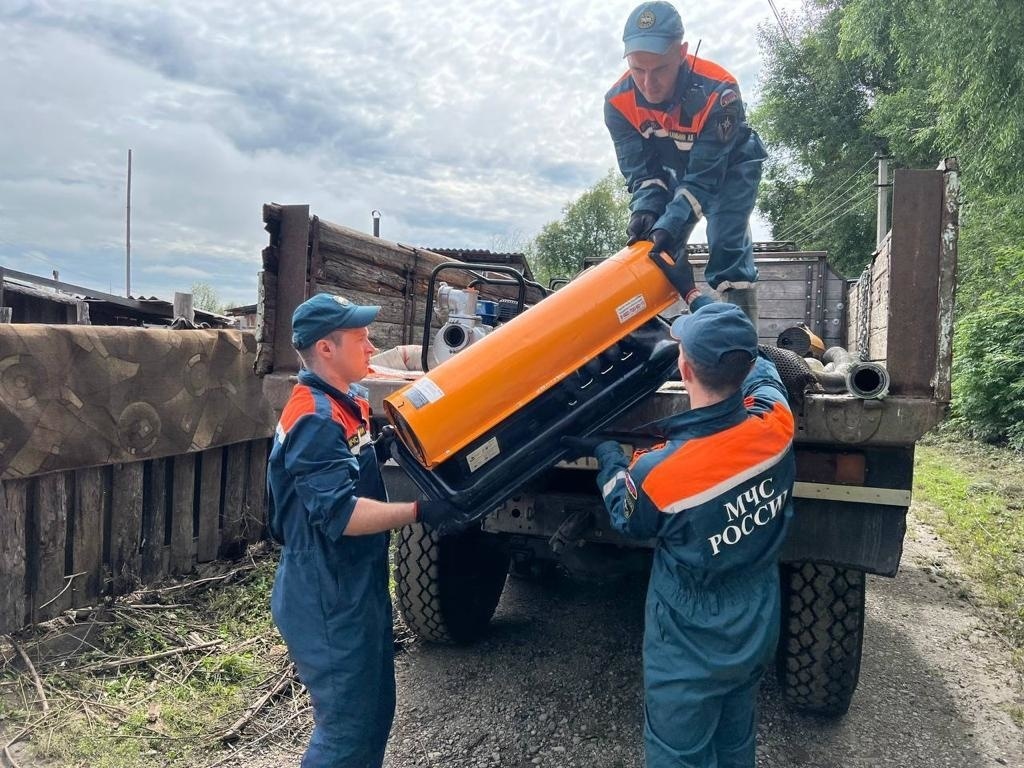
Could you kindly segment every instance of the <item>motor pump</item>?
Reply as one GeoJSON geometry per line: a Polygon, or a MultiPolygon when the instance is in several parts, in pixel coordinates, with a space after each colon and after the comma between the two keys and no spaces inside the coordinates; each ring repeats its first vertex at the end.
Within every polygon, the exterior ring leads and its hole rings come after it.
{"type": "Polygon", "coordinates": [[[437,291],[436,306],[446,313],[446,321],[436,333],[430,349],[429,366],[433,368],[487,335],[497,322],[498,308],[494,302],[479,299],[478,292],[475,288],[458,289],[442,282],[437,291]]]}

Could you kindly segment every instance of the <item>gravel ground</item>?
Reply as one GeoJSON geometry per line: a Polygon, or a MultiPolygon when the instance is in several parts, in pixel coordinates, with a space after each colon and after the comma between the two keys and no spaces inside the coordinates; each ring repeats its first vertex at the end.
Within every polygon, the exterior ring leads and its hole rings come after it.
{"type": "MultiPolygon", "coordinates": [[[[487,640],[470,648],[442,648],[412,642],[397,659],[398,707],[386,768],[463,768],[544,766],[604,768],[642,766],[640,643],[644,587],[636,584],[590,585],[562,580],[548,586],[510,579],[487,640]]],[[[1024,767],[1024,734],[1009,715],[1010,708],[1024,706],[1021,680],[1010,670],[1008,650],[974,605],[950,555],[929,529],[912,521],[900,575],[895,579],[872,578],[869,582],[865,648],[860,684],[849,714],[835,722],[794,715],[781,705],[772,676],[762,686],[758,762],[759,768],[933,768],[937,766],[968,768],[1024,767]]],[[[247,768],[299,765],[295,754],[274,754],[244,761],[247,768]]]]}

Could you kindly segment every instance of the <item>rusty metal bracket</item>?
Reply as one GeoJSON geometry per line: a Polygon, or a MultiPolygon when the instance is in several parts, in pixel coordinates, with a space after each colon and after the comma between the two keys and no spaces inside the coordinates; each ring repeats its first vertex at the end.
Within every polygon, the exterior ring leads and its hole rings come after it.
{"type": "Polygon", "coordinates": [[[831,435],[840,443],[851,444],[867,442],[877,432],[885,409],[881,401],[875,400],[862,400],[836,399],[834,400],[825,400],[826,414],[826,424],[831,435]]]}

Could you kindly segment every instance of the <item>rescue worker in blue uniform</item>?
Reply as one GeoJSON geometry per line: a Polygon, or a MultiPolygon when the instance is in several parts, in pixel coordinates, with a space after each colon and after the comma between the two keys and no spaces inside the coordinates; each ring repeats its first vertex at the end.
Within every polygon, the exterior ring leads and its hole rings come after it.
{"type": "Polygon", "coordinates": [[[604,116],[621,170],[631,195],[627,246],[644,239],[654,241],[653,255],[667,250],[676,258],[685,258],[687,241],[697,221],[706,216],[709,253],[704,280],[727,301],[742,307],[756,326],[758,317],[755,285],[757,278],[749,220],[755,205],[765,151],[758,136],[747,123],[737,79],[718,64],[688,53],[688,43],[683,42],[684,28],[678,12],[669,2],[644,2],[631,12],[622,35],[629,69],[605,95],[604,116]]]}
{"type": "Polygon", "coordinates": [[[379,768],[382,764],[395,706],[391,599],[388,587],[388,530],[419,521],[443,535],[465,524],[456,508],[444,501],[389,503],[370,436],[370,409],[365,389],[356,384],[368,374],[370,357],[374,351],[367,329],[380,307],[356,305],[340,297],[318,293],[294,311],[292,341],[304,366],[282,412],[268,463],[269,527],[275,540],[283,545],[271,597],[272,616],[286,643],[300,679],[311,693],[315,725],[302,768],[379,768]]]}
{"type": "Polygon", "coordinates": [[[773,657],[780,627],[779,553],[792,512],[794,422],[776,366],[757,354],[757,334],[739,307],[701,297],[695,312],[677,318],[670,331],[679,342],[679,368],[692,408],[659,424],[666,442],[627,461],[618,443],[590,438],[562,438],[576,456],[591,452],[599,461],[598,483],[613,527],[629,536],[656,541],[645,612],[644,658],[646,767],[650,768],[751,768],[755,765],[756,699],[760,678],[773,657]]]}

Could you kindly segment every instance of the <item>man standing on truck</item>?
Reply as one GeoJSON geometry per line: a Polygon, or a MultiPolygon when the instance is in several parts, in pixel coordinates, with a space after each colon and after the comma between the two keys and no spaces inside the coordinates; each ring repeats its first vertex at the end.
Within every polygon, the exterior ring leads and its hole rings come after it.
{"type": "Polygon", "coordinates": [[[370,409],[365,390],[356,383],[367,375],[374,348],[367,332],[380,307],[359,305],[322,292],[298,306],[292,317],[292,342],[302,362],[297,383],[283,409],[268,463],[269,527],[274,540],[283,545],[271,597],[272,614],[302,681],[311,693],[315,725],[302,768],[371,768],[382,764],[395,707],[391,598],[388,587],[388,530],[419,521],[442,535],[466,524],[458,510],[443,500],[388,504],[375,445],[370,440],[370,409]]]}
{"type": "Polygon", "coordinates": [[[641,239],[653,240],[652,257],[666,250],[676,259],[685,258],[688,239],[697,221],[706,216],[709,253],[704,280],[727,301],[741,307],[756,326],[758,316],[755,287],[758,274],[754,265],[749,220],[755,204],[765,151],[758,136],[747,123],[737,80],[718,64],[689,53],[681,18],[670,2],[643,2],[628,16],[623,35],[628,70],[605,95],[604,117],[631,197],[627,246],[641,239]]]}
{"type": "Polygon", "coordinates": [[[752,768],[755,764],[756,700],[760,677],[774,655],[780,624],[779,552],[792,512],[794,419],[787,404],[785,390],[773,363],[758,355],[756,330],[739,307],[712,301],[677,319],[670,330],[679,343],[679,371],[690,398],[690,409],[660,423],[666,442],[627,461],[617,442],[586,438],[562,438],[576,456],[591,452],[599,460],[598,484],[614,528],[628,535],[656,541],[645,612],[644,663],[645,693],[645,748],[647,768],[752,768]]]}

